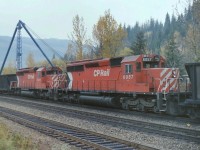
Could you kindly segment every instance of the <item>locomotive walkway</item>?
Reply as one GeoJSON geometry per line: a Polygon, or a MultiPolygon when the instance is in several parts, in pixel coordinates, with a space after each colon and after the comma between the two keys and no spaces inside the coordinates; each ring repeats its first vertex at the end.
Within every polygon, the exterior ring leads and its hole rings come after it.
{"type": "Polygon", "coordinates": [[[112,149],[119,150],[134,150],[132,149],[139,150],[155,150],[155,148],[148,147],[146,146],[131,142],[126,141],[112,137],[105,135],[93,132],[79,128],[71,126],[57,122],[46,119],[32,115],[13,110],[7,108],[1,107],[0,108],[0,116],[2,116],[13,121],[25,126],[33,129],[45,134],[56,138],[67,143],[74,145],[81,148],[82,149],[95,149],[108,150],[112,149]]]}
{"type": "Polygon", "coordinates": [[[189,142],[193,142],[200,143],[200,131],[196,130],[182,128],[169,126],[165,125],[148,122],[141,121],[135,120],[116,117],[110,116],[94,113],[77,110],[64,108],[53,106],[42,104],[38,104],[30,101],[26,101],[22,100],[23,101],[17,100],[12,99],[14,98],[8,98],[4,100],[1,99],[1,101],[5,101],[10,103],[14,103],[18,105],[24,106],[44,111],[51,112],[68,116],[86,120],[97,122],[104,124],[113,125],[111,126],[121,127],[130,130],[135,130],[139,132],[143,132],[153,134],[155,134],[166,137],[170,137],[176,139],[181,139],[189,142]]]}

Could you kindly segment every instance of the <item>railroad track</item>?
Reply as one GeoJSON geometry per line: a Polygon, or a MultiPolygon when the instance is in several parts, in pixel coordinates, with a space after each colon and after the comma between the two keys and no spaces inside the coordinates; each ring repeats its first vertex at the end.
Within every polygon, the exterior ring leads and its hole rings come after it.
{"type": "Polygon", "coordinates": [[[200,143],[200,131],[195,130],[176,127],[169,126],[161,124],[159,124],[148,122],[141,121],[110,116],[99,114],[88,112],[77,110],[64,108],[53,106],[42,104],[38,104],[33,102],[27,101],[18,101],[11,99],[6,99],[5,101],[10,103],[14,103],[19,105],[38,109],[44,111],[56,113],[71,117],[75,117],[84,120],[92,121],[104,124],[122,128],[133,131],[143,132],[146,133],[155,134],[166,137],[170,137],[176,139],[181,139],[190,142],[200,143]]]}
{"type": "MultiPolygon", "coordinates": [[[[13,98],[19,97],[21,98],[19,99],[23,99],[27,101],[35,101],[42,102],[50,104],[66,105],[74,107],[79,107],[88,109],[93,110],[97,110],[107,112],[119,113],[123,115],[131,115],[146,118],[151,118],[158,121],[163,121],[161,120],[168,121],[177,121],[177,120],[182,123],[187,123],[195,125],[195,124],[198,125],[200,124],[200,120],[195,119],[191,119],[185,116],[172,116],[162,113],[157,114],[159,113],[145,112],[135,111],[121,110],[123,109],[101,107],[88,105],[84,105],[69,103],[57,101],[41,99],[36,99],[31,97],[27,97],[30,99],[26,99],[28,98],[23,96],[16,96],[13,98]]],[[[10,97],[12,98],[14,97],[7,94],[2,95],[5,97],[10,97]]]]}
{"type": "Polygon", "coordinates": [[[153,148],[139,144],[123,140],[105,135],[86,130],[79,128],[71,126],[57,122],[39,117],[25,113],[2,107],[0,107],[0,115],[4,117],[20,124],[38,131],[47,135],[50,136],[54,137],[60,140],[80,148],[83,149],[91,149],[108,150],[112,149],[119,150],[134,150],[132,149],[139,150],[155,150],[157,149],[153,148]]]}

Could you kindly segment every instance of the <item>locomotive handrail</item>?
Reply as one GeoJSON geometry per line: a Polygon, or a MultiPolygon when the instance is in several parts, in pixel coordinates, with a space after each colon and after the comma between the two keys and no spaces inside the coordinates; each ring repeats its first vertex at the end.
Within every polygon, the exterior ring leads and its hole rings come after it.
{"type": "Polygon", "coordinates": [[[160,82],[161,83],[161,79],[159,78],[154,78],[155,80],[159,80],[160,81],[157,91],[157,92],[160,91],[160,84],[161,86],[160,82]]]}

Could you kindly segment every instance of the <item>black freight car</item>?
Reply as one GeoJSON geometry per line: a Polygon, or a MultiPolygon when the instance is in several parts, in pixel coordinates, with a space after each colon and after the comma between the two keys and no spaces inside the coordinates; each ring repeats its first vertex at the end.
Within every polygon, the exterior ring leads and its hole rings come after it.
{"type": "Polygon", "coordinates": [[[0,92],[3,93],[1,92],[6,92],[11,90],[11,86],[15,86],[16,85],[13,85],[17,83],[17,79],[16,74],[9,74],[5,75],[0,75],[0,92]]]}
{"type": "Polygon", "coordinates": [[[191,88],[192,94],[190,98],[186,100],[184,105],[187,107],[188,113],[191,117],[198,118],[200,118],[200,63],[187,63],[189,64],[185,64],[186,69],[191,82],[191,88]]]}

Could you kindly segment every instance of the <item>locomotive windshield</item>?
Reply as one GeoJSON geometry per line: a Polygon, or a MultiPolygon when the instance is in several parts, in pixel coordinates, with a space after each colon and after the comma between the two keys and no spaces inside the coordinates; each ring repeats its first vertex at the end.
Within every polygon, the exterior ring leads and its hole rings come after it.
{"type": "Polygon", "coordinates": [[[48,68],[47,67],[46,74],[49,75],[62,74],[62,70],[61,70],[58,68],[50,68],[52,67],[48,68]]]}
{"type": "Polygon", "coordinates": [[[143,62],[143,68],[158,68],[159,66],[159,62],[143,62]]]}
{"type": "Polygon", "coordinates": [[[157,68],[165,66],[164,65],[164,64],[163,62],[160,67],[160,58],[158,55],[153,56],[149,55],[144,55],[143,60],[142,58],[143,62],[143,68],[157,68]]]}

